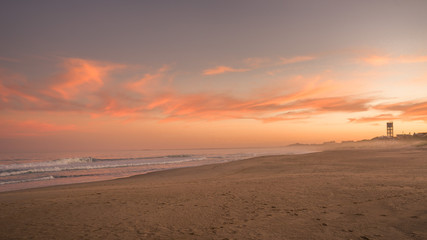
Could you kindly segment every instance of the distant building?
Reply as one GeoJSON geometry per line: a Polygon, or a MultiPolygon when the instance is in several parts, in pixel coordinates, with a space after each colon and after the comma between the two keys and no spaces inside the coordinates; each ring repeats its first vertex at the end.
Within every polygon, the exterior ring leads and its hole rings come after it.
{"type": "MultiPolygon", "coordinates": [[[[408,134],[404,134],[402,131],[402,134],[396,134],[396,138],[394,135],[393,122],[387,122],[386,125],[386,132],[387,134],[383,136],[378,136],[371,139],[372,140],[387,140],[385,141],[392,140],[427,140],[427,132],[414,133],[412,134],[409,132],[408,134]]],[[[343,143],[347,142],[345,141],[341,142],[343,143]]]]}
{"type": "Polygon", "coordinates": [[[386,136],[378,136],[371,139],[372,140],[390,140],[390,138],[386,136]]]}
{"type": "Polygon", "coordinates": [[[421,138],[427,137],[427,132],[424,132],[420,133],[414,133],[413,136],[416,137],[423,137],[421,138]]]}
{"type": "Polygon", "coordinates": [[[392,138],[394,137],[393,128],[393,122],[387,122],[386,127],[387,125],[387,137],[392,138]]]}
{"type": "Polygon", "coordinates": [[[413,135],[409,134],[398,134],[397,133],[396,138],[401,139],[409,139],[413,138],[413,135]]]}

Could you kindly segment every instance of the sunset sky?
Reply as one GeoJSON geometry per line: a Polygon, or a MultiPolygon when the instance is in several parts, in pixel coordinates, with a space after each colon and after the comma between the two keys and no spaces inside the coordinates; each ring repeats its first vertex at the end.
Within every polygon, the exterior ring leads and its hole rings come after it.
{"type": "Polygon", "coordinates": [[[324,1],[50,1],[11,1],[0,2],[0,151],[105,150],[135,149],[280,146],[297,142],[304,143],[367,139],[386,134],[386,121],[394,121],[395,133],[427,132],[427,0],[361,1],[328,0],[324,1]]]}

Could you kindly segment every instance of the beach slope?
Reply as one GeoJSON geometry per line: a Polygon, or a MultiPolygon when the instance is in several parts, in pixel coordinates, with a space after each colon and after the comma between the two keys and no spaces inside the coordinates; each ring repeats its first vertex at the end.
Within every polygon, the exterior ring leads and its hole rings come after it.
{"type": "Polygon", "coordinates": [[[170,170],[116,180],[0,193],[0,239],[366,239],[427,239],[427,148],[408,147],[392,149],[339,150],[299,155],[261,157],[228,163],[170,170]]]}

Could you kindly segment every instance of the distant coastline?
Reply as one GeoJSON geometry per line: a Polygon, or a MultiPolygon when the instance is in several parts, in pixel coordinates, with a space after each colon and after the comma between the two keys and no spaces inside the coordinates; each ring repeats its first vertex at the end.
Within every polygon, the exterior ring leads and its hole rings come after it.
{"type": "Polygon", "coordinates": [[[375,137],[371,139],[355,140],[346,140],[339,142],[333,141],[329,141],[318,144],[312,144],[296,143],[288,145],[288,147],[300,147],[319,148],[323,150],[329,150],[335,148],[343,149],[348,148],[372,148],[391,147],[395,147],[399,146],[403,147],[412,146],[427,146],[427,133],[415,133],[413,134],[398,134],[393,137],[381,136],[375,137]]]}

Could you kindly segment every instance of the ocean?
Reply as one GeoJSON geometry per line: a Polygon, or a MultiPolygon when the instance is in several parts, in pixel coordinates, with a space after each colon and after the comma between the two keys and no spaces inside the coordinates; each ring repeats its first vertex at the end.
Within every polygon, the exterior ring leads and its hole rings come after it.
{"type": "Polygon", "coordinates": [[[295,147],[277,147],[273,148],[238,148],[216,149],[183,149],[116,151],[90,152],[44,152],[22,153],[0,153],[0,192],[67,184],[100,181],[126,177],[169,169],[196,166],[233,161],[260,156],[290,154],[299,154],[313,152],[306,149],[295,147]]]}

